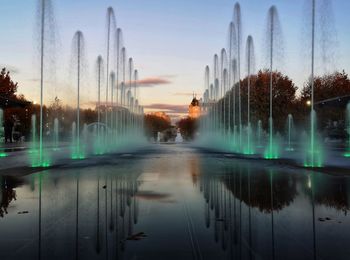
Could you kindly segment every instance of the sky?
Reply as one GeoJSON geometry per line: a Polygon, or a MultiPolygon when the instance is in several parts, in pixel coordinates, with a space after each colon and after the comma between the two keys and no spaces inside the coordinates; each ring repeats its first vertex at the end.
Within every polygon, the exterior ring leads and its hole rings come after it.
{"type": "MultiPolygon", "coordinates": [[[[204,69],[207,64],[211,66],[214,53],[219,53],[222,48],[227,46],[228,27],[233,15],[234,1],[224,0],[51,0],[54,7],[57,41],[56,56],[50,62],[55,64],[55,74],[50,71],[45,82],[46,89],[44,99],[46,103],[50,103],[56,95],[66,103],[74,102],[76,92],[74,77],[72,73],[72,53],[71,48],[73,35],[78,29],[83,32],[85,40],[85,54],[86,58],[82,99],[87,103],[96,101],[96,89],[95,62],[98,55],[106,56],[106,10],[110,5],[114,8],[118,27],[122,28],[127,54],[132,57],[140,78],[146,82],[140,89],[140,103],[149,111],[165,111],[174,116],[180,116],[185,113],[194,93],[201,97],[204,90],[204,69]]],[[[281,23],[283,44],[283,60],[279,65],[281,70],[289,76],[300,88],[309,76],[308,39],[305,27],[308,0],[241,0],[243,35],[243,48],[248,35],[253,35],[255,46],[256,69],[264,68],[266,48],[264,44],[267,12],[271,5],[276,5],[281,23]]],[[[0,0],[2,32],[0,44],[0,66],[9,68],[15,81],[19,83],[18,91],[33,101],[38,101],[39,93],[37,47],[36,10],[37,0],[0,0]]],[[[331,22],[321,25],[325,27],[327,43],[332,43],[328,50],[332,58],[327,67],[327,71],[338,69],[350,71],[350,18],[348,14],[350,7],[350,0],[318,0],[317,3],[332,3],[333,12],[323,12],[325,19],[331,22]]],[[[322,60],[318,59],[316,73],[320,74],[325,71],[325,66],[321,66],[322,60]]],[[[245,73],[243,60],[242,62],[242,78],[245,73]]]]}

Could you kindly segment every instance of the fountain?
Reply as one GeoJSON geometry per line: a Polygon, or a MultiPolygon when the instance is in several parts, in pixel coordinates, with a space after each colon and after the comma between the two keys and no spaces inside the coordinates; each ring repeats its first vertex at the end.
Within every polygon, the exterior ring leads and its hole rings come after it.
{"type": "MultiPolygon", "coordinates": [[[[0,109],[0,137],[4,137],[5,138],[4,134],[3,121],[3,111],[4,110],[0,109]]],[[[0,158],[4,157],[8,156],[7,155],[4,150],[1,149],[0,152],[0,158]]]]}
{"type": "Polygon", "coordinates": [[[227,125],[226,100],[226,95],[228,80],[228,73],[226,67],[223,71],[222,81],[221,85],[222,84],[223,99],[222,106],[224,108],[220,109],[220,113],[222,110],[223,116],[223,120],[222,129],[222,133],[225,139],[227,136],[227,125]]]}
{"type": "Polygon", "coordinates": [[[316,20],[315,22],[316,10],[316,0],[312,0],[311,33],[311,74],[310,78],[311,88],[311,100],[310,123],[310,138],[309,147],[306,152],[306,155],[304,165],[306,167],[323,167],[323,159],[322,150],[316,136],[317,123],[316,122],[316,112],[314,108],[315,99],[314,96],[314,82],[315,60],[315,28],[316,20]]]}
{"type": "MultiPolygon", "coordinates": [[[[105,123],[107,127],[109,125],[108,120],[108,114],[107,110],[108,98],[109,87],[110,67],[110,61],[111,41],[111,34],[116,31],[116,21],[114,11],[112,7],[107,8],[107,21],[106,25],[107,33],[107,38],[106,43],[107,47],[106,56],[106,74],[107,72],[106,81],[106,104],[105,119],[105,123]]],[[[108,138],[107,136],[105,137],[108,138]]],[[[107,134],[107,130],[106,133],[107,134]]]]}
{"type": "Polygon", "coordinates": [[[279,20],[277,10],[275,6],[273,6],[269,9],[268,16],[268,41],[267,41],[269,53],[269,61],[270,69],[269,67],[270,77],[270,105],[269,109],[270,113],[269,120],[269,135],[268,146],[266,150],[264,155],[266,159],[279,159],[279,148],[277,143],[274,137],[273,118],[273,79],[274,53],[274,49],[281,46],[277,46],[278,42],[277,37],[279,33],[279,20]]]}
{"type": "Polygon", "coordinates": [[[263,132],[262,125],[262,121],[260,120],[258,120],[257,131],[257,148],[263,148],[262,142],[263,132]]]}
{"type": "Polygon", "coordinates": [[[120,118],[119,120],[118,108],[120,104],[119,101],[119,93],[120,89],[119,87],[120,79],[121,51],[121,47],[123,44],[123,39],[122,30],[121,28],[117,28],[116,34],[115,45],[115,50],[116,56],[115,54],[116,72],[116,102],[117,108],[115,112],[115,128],[117,136],[120,132],[119,123],[120,118]]]}
{"type": "Polygon", "coordinates": [[[242,145],[242,117],[241,96],[241,52],[242,34],[241,11],[240,4],[236,3],[234,7],[234,15],[233,20],[236,27],[236,31],[237,35],[236,37],[237,41],[237,66],[238,96],[238,143],[236,146],[238,149],[238,151],[241,151],[242,145]]]}
{"type": "Polygon", "coordinates": [[[113,70],[110,74],[110,82],[111,92],[110,105],[111,109],[110,114],[110,122],[111,136],[109,138],[110,141],[114,140],[113,132],[114,122],[114,113],[113,115],[114,107],[114,103],[113,97],[114,97],[115,79],[115,73],[113,70]]]}
{"type": "Polygon", "coordinates": [[[54,149],[53,147],[54,151],[60,150],[59,149],[59,122],[57,118],[55,118],[54,121],[54,128],[53,139],[54,149]]]}
{"type": "Polygon", "coordinates": [[[97,81],[97,87],[98,91],[97,96],[98,98],[96,108],[97,106],[97,136],[95,140],[95,143],[94,154],[99,155],[103,154],[104,153],[103,148],[103,140],[101,130],[102,132],[101,125],[101,87],[103,79],[102,75],[104,74],[104,64],[102,56],[98,56],[96,63],[97,81]]]}
{"type": "Polygon", "coordinates": [[[236,98],[237,90],[236,92],[237,87],[236,83],[237,77],[237,61],[235,58],[232,62],[232,70],[233,80],[232,99],[233,100],[232,102],[233,126],[233,141],[232,145],[234,152],[237,148],[237,142],[238,144],[237,137],[237,120],[236,113],[237,105],[236,98]]]}
{"type": "Polygon", "coordinates": [[[347,106],[346,113],[346,130],[348,137],[346,149],[346,151],[344,155],[345,157],[349,157],[350,159],[350,101],[347,106]]]}
{"type": "Polygon", "coordinates": [[[287,120],[287,146],[286,151],[294,151],[294,149],[292,145],[292,139],[294,127],[293,120],[293,116],[290,114],[289,113],[287,120]]]}
{"type": "Polygon", "coordinates": [[[76,124],[77,123],[73,122],[71,128],[71,158],[74,159],[78,159],[77,143],[76,128],[76,124]]]}
{"type": "Polygon", "coordinates": [[[44,83],[48,80],[45,76],[45,73],[48,66],[52,64],[54,60],[52,57],[54,54],[54,49],[56,42],[55,33],[54,12],[53,5],[51,0],[38,0],[38,7],[37,12],[39,36],[39,44],[38,48],[39,52],[40,68],[40,116],[39,139],[39,144],[38,159],[34,165],[37,167],[48,167],[50,164],[49,153],[45,152],[44,154],[44,142],[43,138],[44,118],[43,112],[44,100],[44,92],[45,88],[44,83]]]}
{"type": "Polygon", "coordinates": [[[252,138],[253,140],[253,138],[250,115],[250,98],[251,78],[251,73],[254,72],[254,45],[252,36],[248,36],[247,40],[246,49],[247,69],[247,80],[248,84],[247,89],[247,128],[246,133],[247,137],[246,142],[246,146],[244,149],[244,154],[249,155],[250,155],[254,154],[253,143],[252,138]]]}
{"type": "Polygon", "coordinates": [[[41,166],[39,150],[39,146],[37,138],[36,118],[36,117],[35,113],[31,118],[31,134],[32,136],[31,143],[29,151],[29,157],[31,162],[31,166],[34,167],[39,167],[41,166]]]}
{"type": "Polygon", "coordinates": [[[72,159],[85,159],[84,153],[81,148],[80,131],[80,121],[81,123],[80,114],[80,93],[81,77],[82,69],[84,65],[85,61],[85,46],[83,34],[81,31],[77,31],[73,37],[72,50],[72,60],[74,64],[73,67],[74,72],[76,72],[77,92],[77,104],[76,131],[72,131],[76,134],[75,141],[76,148],[75,146],[72,159]]]}
{"type": "MultiPolygon", "coordinates": [[[[235,81],[234,64],[234,58],[235,54],[236,46],[235,47],[237,41],[236,38],[236,33],[235,26],[233,22],[231,22],[229,26],[229,46],[228,50],[229,54],[228,61],[228,91],[233,91],[232,88],[234,88],[235,81]]],[[[232,103],[231,96],[233,95],[229,95],[228,100],[228,108],[227,110],[229,115],[228,118],[228,128],[229,138],[231,141],[231,134],[233,127],[231,127],[231,111],[232,103]]]]}

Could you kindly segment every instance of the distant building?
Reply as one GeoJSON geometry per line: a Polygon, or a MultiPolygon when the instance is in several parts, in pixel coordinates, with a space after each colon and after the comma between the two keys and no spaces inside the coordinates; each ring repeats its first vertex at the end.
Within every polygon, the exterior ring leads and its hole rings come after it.
{"type": "Polygon", "coordinates": [[[195,119],[199,117],[201,113],[200,104],[199,100],[196,99],[196,97],[193,97],[193,99],[190,105],[189,106],[189,117],[195,119]]]}

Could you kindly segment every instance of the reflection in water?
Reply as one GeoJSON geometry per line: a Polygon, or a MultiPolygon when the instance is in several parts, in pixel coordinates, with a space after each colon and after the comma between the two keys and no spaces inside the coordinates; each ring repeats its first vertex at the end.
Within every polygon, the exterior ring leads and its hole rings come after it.
{"type": "MultiPolygon", "coordinates": [[[[79,259],[98,258],[102,256],[106,259],[121,259],[126,248],[126,242],[133,234],[133,226],[138,222],[138,205],[136,198],[138,184],[137,179],[141,172],[136,171],[131,173],[127,171],[121,172],[110,168],[94,177],[96,170],[69,170],[61,176],[53,170],[37,174],[32,177],[34,184],[32,188],[35,196],[36,190],[38,195],[38,225],[37,242],[38,248],[37,259],[61,259],[65,254],[71,258],[79,259]],[[94,251],[88,250],[89,245],[93,240],[94,251]],[[69,245],[61,241],[57,239],[62,237],[68,241],[69,245]],[[54,241],[50,239],[53,235],[58,236],[54,241]],[[61,213],[55,216],[55,211],[61,213]]],[[[32,246],[28,244],[26,250],[32,246]]],[[[30,244],[35,243],[33,240],[30,244]]]]}
{"type": "Polygon", "coordinates": [[[172,259],[346,259],[350,252],[346,244],[350,237],[350,226],[347,214],[349,207],[349,178],[267,166],[226,158],[220,155],[202,153],[197,155],[192,149],[166,147],[141,158],[124,158],[105,165],[48,170],[40,173],[19,178],[1,177],[1,213],[0,224],[0,257],[14,259],[172,259]],[[29,214],[16,214],[27,210],[29,214]]]}
{"type": "Polygon", "coordinates": [[[16,193],[15,188],[22,184],[20,181],[14,178],[8,177],[1,177],[0,175],[0,217],[3,218],[8,212],[7,210],[11,202],[16,200],[16,193]]]}
{"type": "Polygon", "coordinates": [[[206,162],[201,170],[203,184],[201,188],[205,201],[205,227],[214,229],[214,241],[221,244],[222,250],[227,251],[230,259],[254,259],[263,256],[267,259],[293,259],[299,252],[295,252],[289,255],[285,252],[280,252],[288,248],[288,243],[281,243],[279,239],[282,233],[297,244],[300,239],[300,247],[307,251],[304,259],[322,259],[321,254],[316,246],[318,241],[323,239],[317,234],[318,222],[324,219],[317,216],[316,205],[321,205],[325,209],[331,208],[336,210],[336,215],[340,218],[343,211],[345,217],[349,206],[349,191],[349,182],[347,177],[335,177],[314,173],[307,173],[303,175],[295,173],[283,173],[272,170],[259,169],[247,164],[236,163],[225,163],[222,173],[219,168],[215,174],[206,162]],[[290,207],[295,211],[300,211],[294,204],[299,202],[301,198],[307,198],[310,202],[310,213],[304,212],[309,208],[305,205],[300,217],[302,221],[309,222],[302,217],[310,214],[310,226],[303,231],[298,225],[294,227],[298,232],[303,233],[302,237],[296,238],[288,237],[288,230],[294,228],[288,227],[288,221],[293,222],[293,218],[286,216],[284,211],[290,211],[290,207]],[[308,235],[309,228],[311,236],[309,250],[302,244],[308,235]],[[259,230],[264,230],[264,242],[256,239],[259,230]],[[269,214],[270,224],[266,219],[269,214]]]}

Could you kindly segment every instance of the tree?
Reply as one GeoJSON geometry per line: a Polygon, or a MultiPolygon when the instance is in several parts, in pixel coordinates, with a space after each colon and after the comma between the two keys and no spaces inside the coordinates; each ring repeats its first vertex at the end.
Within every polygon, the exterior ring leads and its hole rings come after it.
{"type": "Polygon", "coordinates": [[[0,97],[3,97],[8,99],[11,98],[15,98],[15,94],[17,91],[18,83],[15,83],[11,80],[10,73],[9,71],[6,71],[6,68],[3,68],[0,73],[0,97]]]}
{"type": "MultiPolygon", "coordinates": [[[[343,71],[341,72],[335,72],[331,74],[315,77],[314,82],[314,97],[315,103],[325,100],[343,96],[350,95],[350,80],[347,74],[343,71]]],[[[345,109],[342,107],[324,107],[315,105],[315,109],[317,113],[318,125],[321,129],[327,126],[333,121],[344,121],[345,117],[345,109]]],[[[311,98],[311,81],[307,82],[302,90],[301,95],[299,101],[299,106],[305,108],[298,113],[304,113],[305,118],[308,118],[310,111],[310,107],[305,105],[311,98]]]]}
{"type": "MultiPolygon", "coordinates": [[[[294,103],[296,99],[296,92],[297,88],[289,77],[277,71],[272,73],[273,91],[273,108],[274,130],[282,132],[288,115],[288,114],[292,112],[294,108],[294,103]]],[[[257,122],[258,120],[262,120],[262,124],[265,129],[268,129],[268,121],[270,114],[270,71],[265,70],[263,71],[259,71],[257,75],[253,75],[250,79],[251,93],[250,100],[251,122],[257,122]]],[[[246,124],[247,112],[247,93],[248,79],[247,77],[241,81],[242,112],[243,123],[246,124]]]]}
{"type": "MultiPolygon", "coordinates": [[[[329,74],[323,76],[315,77],[314,82],[314,94],[315,102],[318,102],[324,100],[343,96],[350,95],[350,81],[348,75],[343,71],[341,72],[336,72],[329,74]]],[[[301,95],[301,99],[306,102],[306,100],[310,100],[311,96],[311,83],[309,80],[302,90],[301,95]]]]}
{"type": "Polygon", "coordinates": [[[149,137],[153,137],[155,140],[157,137],[157,133],[160,132],[161,132],[171,127],[171,123],[169,119],[168,118],[163,116],[159,116],[155,114],[149,114],[144,116],[144,121],[146,136],[149,137]]]}
{"type": "Polygon", "coordinates": [[[180,130],[181,134],[185,140],[192,140],[195,136],[196,131],[197,133],[198,127],[198,120],[194,118],[189,117],[181,119],[177,122],[177,126],[180,130]]]}

